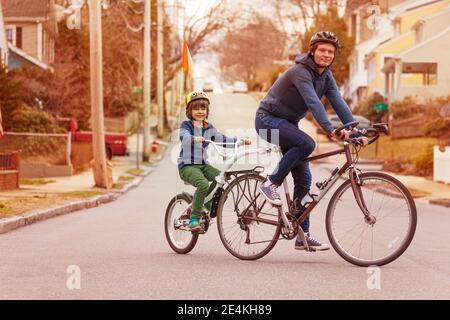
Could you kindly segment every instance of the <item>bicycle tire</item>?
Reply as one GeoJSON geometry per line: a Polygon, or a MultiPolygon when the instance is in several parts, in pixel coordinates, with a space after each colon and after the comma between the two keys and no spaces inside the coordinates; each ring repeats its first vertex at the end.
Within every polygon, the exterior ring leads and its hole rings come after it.
{"type": "MultiPolygon", "coordinates": [[[[409,223],[406,229],[406,233],[404,238],[400,245],[388,255],[380,258],[364,259],[356,257],[343,248],[342,244],[340,244],[333,229],[333,219],[335,215],[335,211],[338,201],[342,201],[343,195],[348,191],[352,193],[353,197],[354,205],[357,206],[353,193],[350,180],[346,180],[335,192],[330,200],[327,210],[326,217],[326,228],[328,237],[331,244],[337,253],[345,260],[355,265],[363,267],[374,266],[380,266],[388,264],[395,260],[403,254],[409,246],[414,236],[417,224],[417,210],[411,194],[405,186],[398,180],[387,174],[379,172],[367,172],[358,175],[363,184],[366,182],[368,192],[372,192],[372,197],[370,205],[372,208],[373,202],[373,198],[376,193],[382,195],[388,199],[386,203],[394,199],[393,203],[405,201],[408,213],[409,223]],[[386,182],[396,189],[379,189],[369,186],[367,181],[381,181],[386,182]],[[398,191],[398,194],[394,194],[393,191],[398,191]]],[[[382,246],[380,242],[376,243],[377,248],[381,248],[385,246],[386,241],[384,241],[382,246]]],[[[385,217],[381,216],[375,223],[373,227],[388,215],[386,213],[385,217]]],[[[364,223],[364,216],[359,207],[357,208],[364,223]]],[[[372,252],[374,245],[373,239],[374,235],[374,228],[372,228],[372,252]]],[[[387,226],[392,229],[396,228],[389,223],[387,226]]],[[[392,244],[392,240],[386,248],[390,249],[392,244]]],[[[382,199],[379,211],[384,200],[382,199]]],[[[371,209],[367,208],[371,211],[376,211],[371,209]]],[[[398,232],[394,229],[394,233],[398,232]]],[[[348,215],[351,213],[345,213],[348,215]]]]}
{"type": "MultiPolygon", "coordinates": [[[[233,248],[227,235],[225,234],[223,210],[226,202],[233,190],[237,187],[239,188],[239,184],[246,180],[255,180],[256,182],[254,188],[259,193],[258,185],[264,182],[266,179],[260,175],[251,173],[240,176],[233,180],[224,191],[220,199],[217,210],[217,225],[220,238],[225,248],[234,256],[242,260],[256,260],[261,258],[270,252],[277,242],[279,238],[281,229],[281,225],[279,223],[277,226],[273,225],[274,235],[266,242],[267,246],[263,248],[260,251],[253,254],[244,254],[237,251],[236,248],[233,248]]],[[[273,207],[277,211],[277,216],[276,220],[279,221],[281,207],[273,207]]],[[[271,218],[275,221],[275,217],[271,218]]],[[[248,222],[249,226],[252,222],[248,222]]],[[[273,208],[268,203],[267,205],[273,208]]],[[[238,221],[236,224],[239,226],[238,221]]]]}
{"type": "Polygon", "coordinates": [[[178,201],[185,201],[187,206],[193,200],[184,193],[176,195],[172,198],[167,207],[164,222],[164,226],[166,238],[170,246],[176,253],[181,254],[186,254],[190,252],[195,246],[197,242],[199,235],[198,233],[192,233],[188,231],[180,230],[175,229],[174,224],[174,219],[178,219],[180,217],[173,214],[178,215],[173,212],[175,205],[178,201]],[[175,239],[175,235],[187,239],[187,240],[182,242],[175,239]],[[187,243],[184,245],[180,245],[180,243],[187,243]]]}

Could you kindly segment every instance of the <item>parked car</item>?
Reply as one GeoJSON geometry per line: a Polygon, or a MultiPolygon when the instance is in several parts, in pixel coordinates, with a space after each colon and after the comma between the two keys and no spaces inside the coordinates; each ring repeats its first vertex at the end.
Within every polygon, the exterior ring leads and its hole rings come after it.
{"type": "MultiPolygon", "coordinates": [[[[362,116],[358,115],[353,115],[354,120],[358,122],[359,123],[357,127],[359,129],[366,129],[371,127],[371,121],[366,118],[362,116]]],[[[334,114],[328,117],[333,127],[333,129],[337,129],[343,125],[338,116],[334,114]]],[[[321,134],[325,134],[326,135],[325,131],[320,126],[317,128],[317,132],[321,134]]]]}
{"type": "Polygon", "coordinates": [[[240,81],[235,81],[233,85],[233,92],[236,93],[246,93],[248,92],[248,88],[246,82],[240,81]]]}
{"type": "Polygon", "coordinates": [[[202,90],[205,92],[213,92],[213,90],[214,88],[212,83],[210,82],[205,82],[203,85],[202,90]]]}
{"type": "MultiPolygon", "coordinates": [[[[371,121],[366,118],[362,116],[358,115],[353,115],[354,120],[358,122],[359,123],[357,127],[359,129],[366,129],[371,127],[371,121]]],[[[336,129],[341,126],[343,125],[338,116],[336,115],[333,115],[329,116],[329,119],[332,124],[334,129],[336,129]]]]}
{"type": "MultiPolygon", "coordinates": [[[[111,159],[113,155],[118,155],[122,156],[129,155],[129,151],[127,147],[128,139],[127,135],[123,133],[105,133],[105,145],[106,155],[108,159],[111,159]]],[[[58,125],[65,129],[69,132],[71,132],[71,142],[92,142],[92,132],[88,131],[80,131],[78,127],[76,119],[72,118],[68,118],[58,117],[57,120],[58,125]]]]}

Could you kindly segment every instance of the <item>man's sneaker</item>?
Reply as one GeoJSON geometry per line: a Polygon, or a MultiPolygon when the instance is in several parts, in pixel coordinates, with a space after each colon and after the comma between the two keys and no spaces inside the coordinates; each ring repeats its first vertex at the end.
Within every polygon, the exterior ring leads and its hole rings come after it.
{"type": "Polygon", "coordinates": [[[201,224],[200,223],[200,219],[198,218],[191,218],[190,221],[189,225],[187,227],[189,231],[198,233],[202,233],[202,230],[204,233],[204,231],[201,224]]]}
{"type": "MultiPolygon", "coordinates": [[[[315,249],[315,250],[322,251],[329,250],[331,247],[327,244],[323,244],[318,241],[311,236],[310,233],[305,233],[305,237],[307,241],[309,247],[311,247],[315,249]]],[[[295,249],[298,250],[305,250],[305,246],[303,242],[303,241],[298,238],[297,239],[295,243],[295,249]]]]}
{"type": "Polygon", "coordinates": [[[266,182],[262,184],[259,188],[259,189],[261,193],[268,201],[274,205],[279,206],[283,205],[280,197],[277,191],[277,186],[267,181],[266,182]]]}

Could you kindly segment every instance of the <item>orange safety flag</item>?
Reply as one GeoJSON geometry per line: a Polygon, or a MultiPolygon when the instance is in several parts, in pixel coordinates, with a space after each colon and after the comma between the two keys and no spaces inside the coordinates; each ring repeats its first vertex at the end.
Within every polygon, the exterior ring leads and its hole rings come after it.
{"type": "Polygon", "coordinates": [[[193,71],[194,71],[192,58],[187,45],[186,41],[184,41],[183,47],[182,60],[182,64],[181,71],[184,72],[188,72],[189,76],[193,77],[193,71]]]}

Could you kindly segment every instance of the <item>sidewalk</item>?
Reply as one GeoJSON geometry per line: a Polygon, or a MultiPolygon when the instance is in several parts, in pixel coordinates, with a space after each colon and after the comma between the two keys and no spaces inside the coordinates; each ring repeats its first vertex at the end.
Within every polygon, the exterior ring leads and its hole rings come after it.
{"type": "MultiPolygon", "coordinates": [[[[401,175],[389,172],[389,174],[402,182],[411,192],[416,201],[420,202],[440,205],[450,207],[450,185],[430,180],[417,176],[409,176],[401,175]]],[[[339,145],[316,133],[316,128],[312,122],[303,119],[300,123],[300,128],[310,135],[315,141],[317,146],[314,154],[324,153],[334,150],[339,149],[339,145]]],[[[342,164],[346,161],[344,154],[315,161],[330,171],[342,164]]],[[[381,171],[382,166],[382,162],[370,160],[359,159],[358,168],[364,171],[381,171]]]]}
{"type": "MultiPolygon", "coordinates": [[[[113,188],[108,190],[95,187],[92,171],[88,170],[76,175],[63,177],[52,177],[39,179],[49,183],[34,185],[21,185],[20,189],[0,191],[0,234],[7,232],[22,226],[59,215],[97,206],[104,203],[116,200],[121,195],[140,184],[144,177],[151,173],[154,164],[160,159],[161,155],[152,156],[149,163],[143,164],[139,157],[139,170],[137,170],[137,161],[136,154],[137,138],[135,134],[129,138],[129,146],[131,155],[127,157],[113,157],[113,188]]],[[[139,143],[142,144],[142,136],[139,143]]]]}

